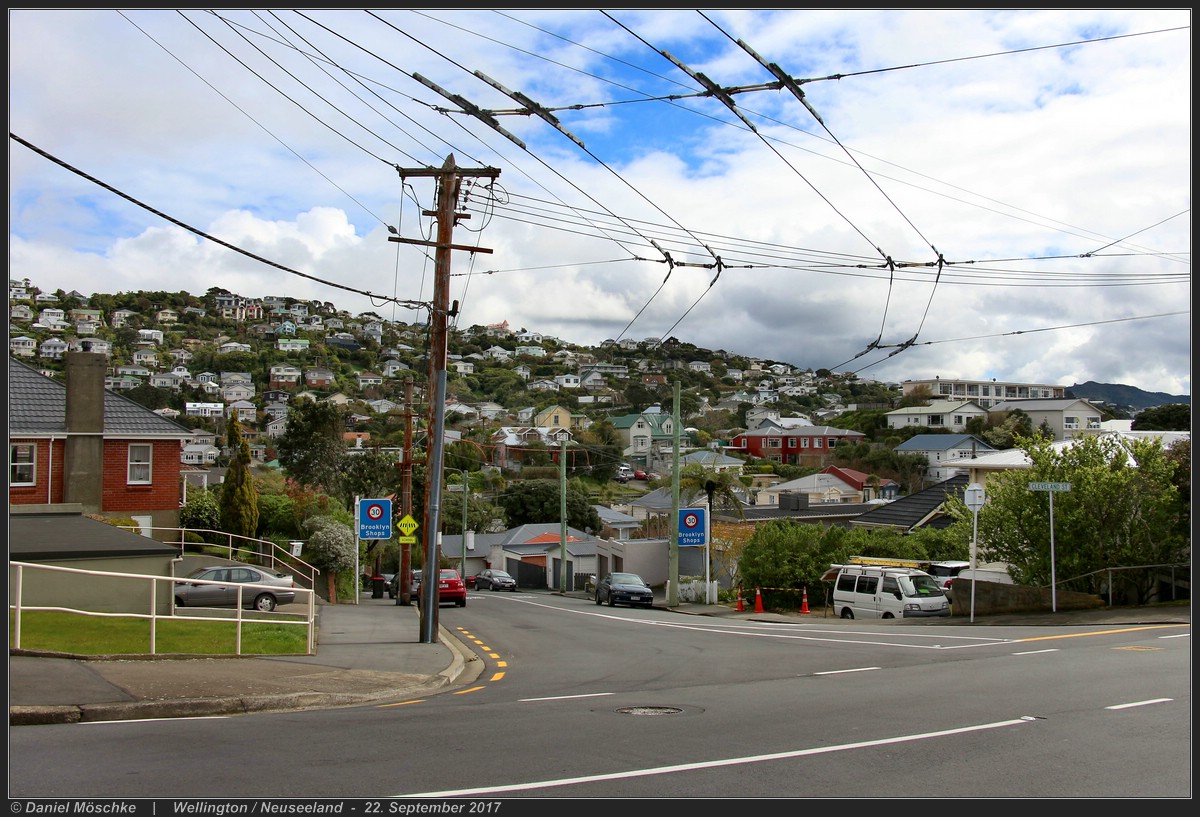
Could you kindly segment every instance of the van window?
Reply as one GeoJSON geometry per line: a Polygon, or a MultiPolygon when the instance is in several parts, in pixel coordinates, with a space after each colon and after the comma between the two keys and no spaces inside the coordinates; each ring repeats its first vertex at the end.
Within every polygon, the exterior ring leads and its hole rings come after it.
{"type": "Polygon", "coordinates": [[[884,593],[894,595],[900,592],[900,588],[898,583],[896,577],[888,575],[883,578],[882,590],[884,593]]]}
{"type": "Polygon", "coordinates": [[[945,595],[941,588],[933,577],[925,574],[903,577],[904,595],[911,597],[928,597],[945,595]]]}
{"type": "Polygon", "coordinates": [[[857,588],[857,592],[873,595],[875,593],[878,583],[878,576],[863,575],[858,577],[857,588]]]}
{"type": "Polygon", "coordinates": [[[848,593],[854,592],[856,579],[856,575],[843,573],[839,576],[836,590],[841,592],[848,593]]]}

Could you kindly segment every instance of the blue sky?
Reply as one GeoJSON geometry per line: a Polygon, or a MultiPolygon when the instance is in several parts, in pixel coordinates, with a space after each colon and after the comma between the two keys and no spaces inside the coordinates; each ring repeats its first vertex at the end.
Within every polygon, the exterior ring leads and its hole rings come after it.
{"type": "Polygon", "coordinates": [[[454,255],[452,287],[462,326],[503,322],[575,343],[664,337],[803,367],[841,369],[882,380],[972,376],[1066,385],[1091,380],[1190,395],[1190,10],[303,10],[56,10],[10,9],[9,131],[52,157],[183,224],[311,277],[295,276],[201,238],[10,139],[10,275],[52,291],[205,290],[216,285],[251,296],[285,294],[419,323],[432,293],[432,261],[422,249],[387,241],[389,225],[409,239],[429,236],[435,191],[430,178],[400,178],[397,168],[439,167],[451,154],[460,168],[501,170],[491,190],[473,187],[454,239],[492,252],[454,255]],[[785,88],[742,44],[795,80],[821,121],[785,88]],[[560,131],[474,73],[521,94],[558,118],[560,131]],[[487,113],[524,148],[463,110],[429,83],[487,113]],[[698,73],[724,91],[735,110],[705,91],[698,73]]]}

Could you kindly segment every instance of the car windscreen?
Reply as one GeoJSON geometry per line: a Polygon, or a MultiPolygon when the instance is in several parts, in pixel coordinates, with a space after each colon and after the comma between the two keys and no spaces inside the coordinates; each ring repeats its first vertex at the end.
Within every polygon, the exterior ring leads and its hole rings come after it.
{"type": "Polygon", "coordinates": [[[612,575],[612,583],[615,584],[638,585],[644,585],[644,581],[637,574],[623,573],[617,573],[612,575]]]}
{"type": "Polygon", "coordinates": [[[497,571],[492,571],[491,576],[498,578],[512,578],[511,575],[504,571],[495,570],[497,571]]]}
{"type": "Polygon", "coordinates": [[[912,597],[920,597],[943,596],[944,592],[936,580],[928,575],[916,575],[899,577],[901,588],[905,596],[912,597]]]}

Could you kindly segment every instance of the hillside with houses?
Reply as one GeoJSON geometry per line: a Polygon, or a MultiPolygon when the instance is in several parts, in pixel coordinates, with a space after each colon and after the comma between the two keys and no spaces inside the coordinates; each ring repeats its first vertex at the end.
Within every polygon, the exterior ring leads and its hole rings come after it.
{"type": "MultiPolygon", "coordinates": [[[[833,457],[839,446],[894,448],[918,436],[957,435],[948,451],[963,451],[962,437],[1021,399],[1026,407],[1046,403],[1040,422],[1061,437],[1073,429],[1096,430],[1113,416],[1085,402],[1075,409],[1059,405],[1076,402],[1058,386],[1011,384],[981,397],[978,386],[933,382],[888,383],[699,347],[672,339],[620,339],[589,348],[503,323],[450,330],[444,415],[447,439],[474,441],[487,464],[503,468],[518,464],[522,450],[581,444],[616,445],[622,461],[662,475],[672,466],[677,430],[681,452],[769,465],[781,478],[796,479],[838,465],[866,478],[859,460],[833,457]],[[673,428],[674,384],[680,384],[680,429],[673,428]]],[[[105,387],[194,430],[180,457],[187,466],[208,467],[221,463],[224,422],[236,415],[256,461],[269,464],[275,457],[273,442],[286,430],[289,405],[302,398],[344,406],[347,446],[396,447],[428,418],[428,335],[426,328],[369,312],[352,315],[330,303],[277,296],[251,298],[215,287],[200,296],[185,292],[47,293],[28,280],[10,282],[10,355],[52,377],[61,377],[64,353],[71,350],[98,352],[108,359],[105,387]]],[[[913,449],[914,456],[941,460],[944,448],[938,442],[913,449]]],[[[863,500],[863,486],[849,480],[834,491],[863,500]]],[[[885,462],[876,478],[906,480],[885,462]]],[[[931,468],[930,476],[945,477],[945,468],[931,468]]],[[[902,492],[921,488],[909,479],[902,492]]]]}

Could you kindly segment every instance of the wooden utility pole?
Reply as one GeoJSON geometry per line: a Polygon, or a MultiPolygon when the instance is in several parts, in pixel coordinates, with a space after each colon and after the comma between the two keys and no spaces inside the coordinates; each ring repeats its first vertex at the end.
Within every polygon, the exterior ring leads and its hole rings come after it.
{"type": "Polygon", "coordinates": [[[457,303],[452,311],[449,301],[450,250],[490,253],[490,249],[452,244],[453,231],[458,219],[469,219],[469,214],[455,212],[462,178],[466,176],[496,178],[501,171],[493,168],[467,170],[458,168],[451,153],[440,169],[425,168],[412,170],[398,169],[402,179],[409,176],[435,177],[438,181],[437,210],[423,213],[436,218],[438,226],[436,242],[389,237],[391,241],[435,247],[435,271],[434,298],[430,310],[429,392],[430,396],[427,427],[426,492],[424,521],[422,525],[424,561],[420,593],[420,642],[436,644],[438,621],[438,571],[437,536],[440,525],[440,498],[443,457],[448,318],[457,313],[457,303]]]}

